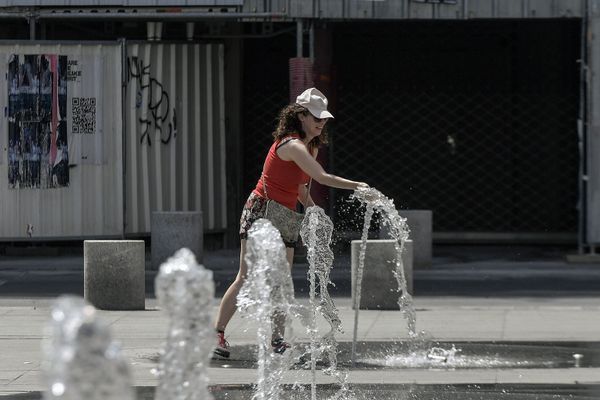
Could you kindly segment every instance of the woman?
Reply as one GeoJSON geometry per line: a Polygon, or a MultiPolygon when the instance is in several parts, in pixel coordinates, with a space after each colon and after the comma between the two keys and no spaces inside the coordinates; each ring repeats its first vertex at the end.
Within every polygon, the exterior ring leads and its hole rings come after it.
{"type": "MultiPolygon", "coordinates": [[[[280,114],[277,129],[273,134],[274,141],[266,158],[262,175],[245,204],[240,221],[240,230],[241,246],[239,271],[235,280],[223,296],[215,324],[218,338],[218,344],[214,353],[223,357],[229,357],[230,351],[224,333],[226,327],[236,310],[237,296],[247,275],[247,267],[244,261],[247,233],[253,222],[264,217],[267,199],[271,199],[295,211],[298,200],[306,208],[314,205],[307,185],[311,178],[323,185],[343,189],[355,190],[359,188],[369,188],[366,183],[352,181],[327,173],[316,160],[319,146],[327,143],[325,128],[328,119],[334,117],[327,109],[328,100],[317,88],[310,88],[298,96],[295,102],[285,107],[280,114]]],[[[278,321],[274,330],[271,344],[274,352],[282,354],[289,345],[282,339],[282,322],[278,321]]],[[[285,242],[290,269],[293,262],[295,241],[285,242]]]]}

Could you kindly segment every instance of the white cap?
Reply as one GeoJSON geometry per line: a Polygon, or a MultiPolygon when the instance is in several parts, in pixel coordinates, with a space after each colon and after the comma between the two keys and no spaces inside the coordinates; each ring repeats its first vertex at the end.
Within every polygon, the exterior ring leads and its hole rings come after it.
{"type": "Polygon", "coordinates": [[[328,110],[327,112],[328,101],[324,94],[317,89],[313,87],[306,90],[299,95],[296,99],[296,103],[308,109],[311,114],[317,118],[334,118],[332,114],[328,110]]]}

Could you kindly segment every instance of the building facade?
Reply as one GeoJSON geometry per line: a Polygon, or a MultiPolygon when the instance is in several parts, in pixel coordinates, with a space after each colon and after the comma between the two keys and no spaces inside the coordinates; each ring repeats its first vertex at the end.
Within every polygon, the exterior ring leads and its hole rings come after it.
{"type": "MultiPolygon", "coordinates": [[[[307,58],[313,64],[313,82],[328,95],[336,119],[329,125],[330,145],[321,151],[320,161],[333,173],[368,182],[395,200],[398,209],[433,209],[435,241],[527,241],[589,245],[600,243],[600,179],[596,77],[591,72],[600,65],[594,46],[600,8],[596,0],[462,0],[450,1],[383,0],[109,1],[6,1],[0,1],[5,76],[15,76],[18,83],[2,82],[0,101],[6,110],[0,133],[3,152],[0,156],[1,240],[28,239],[27,226],[33,226],[32,236],[47,239],[148,234],[151,211],[202,210],[206,233],[221,245],[234,247],[239,214],[246,196],[258,179],[278,110],[293,98],[294,60],[307,58]],[[66,92],[53,100],[49,94],[22,84],[22,75],[41,79],[44,62],[56,58],[56,87],[63,83],[66,92]],[[41,184],[42,170],[32,159],[45,166],[46,188],[41,184]],[[97,98],[92,118],[89,100],[97,98]]],[[[313,194],[334,218],[338,232],[355,233],[361,220],[344,192],[315,186],[313,194]]]]}

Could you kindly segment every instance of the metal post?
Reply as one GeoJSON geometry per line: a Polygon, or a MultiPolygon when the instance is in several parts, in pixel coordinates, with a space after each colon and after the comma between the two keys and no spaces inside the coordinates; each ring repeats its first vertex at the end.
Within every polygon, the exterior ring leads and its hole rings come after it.
{"type": "Polygon", "coordinates": [[[119,40],[121,44],[122,68],[122,83],[121,92],[122,102],[121,113],[122,111],[121,120],[122,148],[121,152],[122,152],[122,206],[123,209],[122,214],[123,221],[122,222],[122,231],[121,235],[122,239],[125,239],[127,224],[127,178],[126,174],[127,158],[126,109],[127,81],[128,76],[126,39],[123,38],[119,40]]]}
{"type": "MultiPolygon", "coordinates": [[[[600,191],[600,114],[597,106],[600,99],[600,80],[598,72],[600,71],[600,51],[598,51],[598,41],[600,37],[600,0],[586,0],[586,6],[585,13],[587,17],[586,42],[587,65],[586,72],[586,124],[585,149],[586,155],[585,160],[586,166],[585,183],[586,195],[585,211],[586,245],[593,246],[600,244],[600,212],[598,195],[600,191]]],[[[593,253],[596,249],[592,247],[589,252],[593,253]]]]}
{"type": "Polygon", "coordinates": [[[301,57],[303,56],[303,23],[301,19],[297,19],[296,32],[296,42],[297,50],[296,57],[300,58],[301,57]]]}
{"type": "Polygon", "coordinates": [[[577,204],[578,218],[578,254],[583,254],[586,237],[585,233],[586,227],[586,210],[587,206],[586,195],[586,141],[587,121],[586,104],[587,74],[587,40],[588,18],[588,0],[584,1],[584,10],[581,24],[580,45],[580,82],[579,105],[579,117],[577,125],[579,158],[578,181],[578,200],[577,204]]]}
{"type": "Polygon", "coordinates": [[[29,27],[30,39],[31,41],[35,41],[36,39],[36,20],[35,16],[31,15],[28,17],[29,27]]]}

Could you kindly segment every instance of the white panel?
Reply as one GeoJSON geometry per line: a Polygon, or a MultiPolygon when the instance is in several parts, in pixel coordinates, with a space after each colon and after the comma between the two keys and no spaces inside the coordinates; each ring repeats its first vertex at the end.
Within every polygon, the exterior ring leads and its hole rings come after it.
{"type": "Polygon", "coordinates": [[[149,42],[139,46],[139,52],[135,43],[127,47],[129,63],[138,53],[136,62],[140,71],[139,77],[130,79],[127,85],[128,106],[126,120],[129,132],[127,157],[130,161],[127,173],[127,233],[145,233],[149,231],[151,212],[160,206],[171,211],[199,210],[204,211],[205,229],[226,229],[226,187],[225,174],[226,160],[225,147],[224,49],[222,45],[176,44],[165,45],[149,42]],[[161,99],[156,88],[163,87],[162,102],[168,97],[170,106],[167,114],[162,110],[162,118],[155,119],[149,109],[149,94],[147,88],[141,88],[153,84],[152,101],[155,106],[161,99]],[[152,124],[150,136],[142,140],[143,128],[146,123],[152,124]],[[169,124],[177,127],[177,137],[174,131],[168,141],[169,124]],[[162,142],[156,124],[162,124],[162,142]],[[148,138],[153,145],[148,145],[148,138]]]}
{"type": "MultiPolygon", "coordinates": [[[[121,45],[89,45],[23,44],[0,46],[0,76],[9,77],[8,62],[12,54],[19,55],[30,74],[27,79],[34,79],[38,89],[26,89],[27,85],[22,82],[13,92],[14,101],[30,101],[37,96],[43,104],[50,104],[48,113],[56,115],[56,125],[47,123],[35,116],[28,118],[28,131],[14,130],[20,141],[29,145],[10,151],[19,161],[19,183],[9,184],[8,115],[2,115],[0,126],[1,155],[0,178],[0,239],[17,239],[27,237],[26,226],[33,225],[33,238],[63,238],[109,236],[120,236],[123,228],[122,212],[121,111],[121,45]],[[50,86],[54,85],[51,76],[60,76],[58,95],[53,103],[50,86]],[[45,143],[56,143],[56,161],[52,164],[53,152],[45,143]],[[57,126],[56,141],[48,140],[53,126],[57,126]],[[45,73],[47,68],[52,69],[55,64],[60,74],[45,73]],[[52,175],[46,171],[68,171],[52,175]],[[40,151],[36,151],[34,146],[39,143],[40,151]],[[25,54],[29,60],[25,64],[25,54]]],[[[2,78],[0,86],[0,110],[8,106],[9,84],[2,78]]],[[[18,113],[20,103],[14,102],[13,111],[18,113]]]]}

